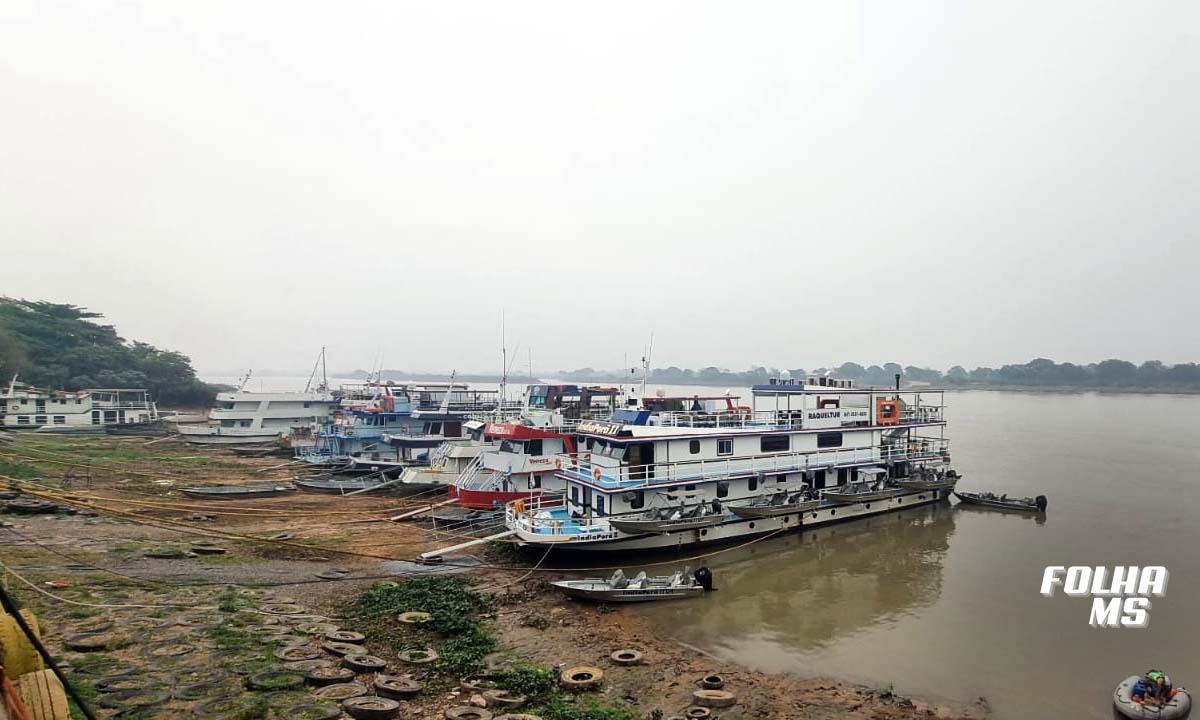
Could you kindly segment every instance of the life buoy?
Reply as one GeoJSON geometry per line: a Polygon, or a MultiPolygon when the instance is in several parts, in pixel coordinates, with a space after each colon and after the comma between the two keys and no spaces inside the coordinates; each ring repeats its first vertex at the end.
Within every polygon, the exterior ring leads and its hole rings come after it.
{"type": "Polygon", "coordinates": [[[599,482],[602,476],[601,470],[598,467],[593,470],[593,477],[595,481],[599,482]]]}

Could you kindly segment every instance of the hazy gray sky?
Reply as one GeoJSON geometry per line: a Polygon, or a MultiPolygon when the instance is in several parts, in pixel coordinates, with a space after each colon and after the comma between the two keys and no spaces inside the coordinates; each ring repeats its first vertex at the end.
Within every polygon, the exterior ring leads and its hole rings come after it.
{"type": "Polygon", "coordinates": [[[124,335],[188,353],[200,369],[307,368],[323,343],[335,368],[369,367],[381,352],[388,368],[497,369],[501,307],[507,310],[509,346],[531,347],[536,368],[618,367],[655,333],[654,365],[814,366],[838,361],[997,364],[1043,355],[1059,360],[1200,360],[1196,285],[1200,270],[1200,2],[974,2],[546,3],[75,2],[4,0],[0,19],[0,294],[77,303],[104,312],[124,335]]]}

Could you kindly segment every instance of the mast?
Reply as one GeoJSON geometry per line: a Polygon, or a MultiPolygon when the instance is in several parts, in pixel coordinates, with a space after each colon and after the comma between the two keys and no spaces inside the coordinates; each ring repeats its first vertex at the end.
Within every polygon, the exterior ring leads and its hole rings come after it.
{"type": "Polygon", "coordinates": [[[500,396],[497,411],[499,413],[507,399],[506,390],[508,367],[507,359],[505,311],[502,308],[502,371],[500,385],[500,396]]]}
{"type": "Polygon", "coordinates": [[[653,330],[650,335],[649,344],[646,355],[642,357],[643,365],[643,374],[641,390],[643,401],[646,396],[648,377],[653,346],[653,330]]]}

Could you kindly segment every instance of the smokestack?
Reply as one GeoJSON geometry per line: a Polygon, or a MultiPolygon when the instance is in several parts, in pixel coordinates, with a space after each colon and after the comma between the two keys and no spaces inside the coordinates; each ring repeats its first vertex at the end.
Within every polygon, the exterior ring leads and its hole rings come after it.
{"type": "Polygon", "coordinates": [[[901,374],[896,372],[894,376],[895,382],[895,390],[898,392],[900,389],[900,384],[901,374]]]}

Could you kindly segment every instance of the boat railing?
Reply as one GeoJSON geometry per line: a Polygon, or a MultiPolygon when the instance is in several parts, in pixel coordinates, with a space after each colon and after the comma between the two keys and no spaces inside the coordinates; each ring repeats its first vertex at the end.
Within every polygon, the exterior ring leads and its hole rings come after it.
{"type": "MultiPolygon", "coordinates": [[[[758,410],[738,412],[690,412],[676,411],[659,413],[653,417],[650,424],[668,427],[787,429],[811,429],[803,423],[804,412],[800,410],[758,410]]],[[[944,421],[941,406],[914,407],[910,406],[901,411],[898,425],[937,423],[944,421]]],[[[866,424],[859,422],[848,422],[846,426],[866,424]]],[[[822,429],[827,426],[814,426],[822,429]]],[[[867,408],[856,408],[863,411],[867,408]]]]}
{"type": "Polygon", "coordinates": [[[949,440],[942,438],[914,437],[906,441],[848,448],[831,448],[802,452],[632,465],[616,465],[613,458],[583,453],[560,455],[561,465],[560,471],[568,477],[608,488],[623,489],[668,483],[691,483],[727,477],[732,475],[773,474],[822,470],[840,466],[868,463],[889,463],[944,458],[949,452],[949,440]]]}
{"type": "Polygon", "coordinates": [[[615,538],[620,535],[608,525],[607,516],[564,517],[562,511],[566,509],[566,497],[561,494],[547,494],[508,502],[505,507],[505,524],[509,529],[530,534],[555,537],[557,541],[570,540],[593,540],[615,538]]]}

